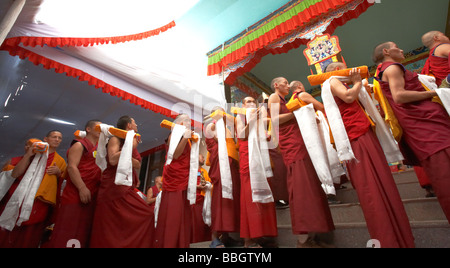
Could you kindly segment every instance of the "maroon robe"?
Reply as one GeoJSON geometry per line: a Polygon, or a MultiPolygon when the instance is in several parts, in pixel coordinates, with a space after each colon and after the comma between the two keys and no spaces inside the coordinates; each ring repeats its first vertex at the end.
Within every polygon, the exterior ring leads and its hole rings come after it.
{"type": "Polygon", "coordinates": [[[240,183],[239,164],[235,159],[228,157],[229,159],[232,181],[233,200],[224,198],[222,196],[222,189],[218,153],[218,142],[214,139],[206,138],[207,149],[210,154],[209,160],[210,164],[210,168],[208,173],[213,185],[211,212],[211,230],[219,232],[239,232],[240,214],[240,183]]]}
{"type": "Polygon", "coordinates": [[[287,170],[283,160],[283,158],[278,148],[274,149],[270,149],[269,151],[272,167],[273,173],[273,177],[269,178],[269,182],[273,195],[275,201],[279,201],[282,200],[288,202],[289,198],[287,187],[287,170]]]}
{"type": "Polygon", "coordinates": [[[447,57],[441,57],[435,56],[435,49],[441,45],[437,45],[437,46],[431,49],[430,51],[430,55],[426,62],[426,63],[422,71],[422,74],[431,75],[435,76],[436,80],[436,83],[439,87],[444,79],[448,78],[447,77],[450,73],[450,62],[448,56],[450,56],[450,55],[447,55],[447,57]]]}
{"type": "MultiPolygon", "coordinates": [[[[332,218],[326,195],[321,186],[321,183],[316,173],[300,132],[296,119],[280,124],[278,132],[280,149],[287,169],[287,180],[289,196],[289,203],[291,216],[293,234],[304,234],[310,232],[329,232],[335,229],[332,218]]],[[[285,114],[290,112],[286,106],[286,100],[280,96],[280,110],[279,114],[285,114]]]]}
{"type": "Polygon", "coordinates": [[[278,236],[276,214],[274,202],[266,203],[254,203],[252,197],[252,191],[250,179],[249,160],[248,140],[239,140],[240,171],[241,185],[241,206],[240,229],[240,237],[245,238],[274,237],[278,236]]]}
{"type": "MultiPolygon", "coordinates": [[[[94,216],[90,246],[94,248],[149,248],[152,244],[151,238],[154,226],[151,220],[153,216],[153,212],[146,202],[135,190],[138,180],[137,175],[133,169],[133,186],[116,185],[114,181],[116,176],[117,166],[110,165],[107,154],[107,167],[102,173],[100,189],[98,193],[97,204],[94,216]]],[[[140,161],[141,157],[135,147],[132,157],[140,161]]]]}
{"type": "Polygon", "coordinates": [[[82,180],[91,193],[91,202],[87,204],[81,203],[78,190],[68,175],[66,179],[66,184],[61,199],[61,204],[57,211],[57,215],[55,225],[49,243],[46,247],[50,247],[63,248],[67,247],[67,242],[72,239],[79,240],[81,248],[85,248],[89,246],[89,242],[92,225],[98,190],[100,186],[101,170],[95,163],[95,154],[98,146],[92,144],[87,138],[79,140],[73,140],[72,145],[77,142],[81,143],[84,149],[78,167],[82,180]]]}
{"type": "Polygon", "coordinates": [[[381,146],[373,131],[370,128],[370,123],[357,101],[347,104],[338,97],[334,97],[341,113],[343,122],[349,137],[356,160],[347,163],[347,168],[350,179],[357,193],[365,218],[371,238],[379,240],[382,248],[410,248],[414,247],[414,240],[408,218],[395,182],[381,146]]]}
{"type": "MultiPolygon", "coordinates": [[[[53,208],[50,204],[44,202],[37,197],[34,202],[29,220],[21,224],[21,226],[15,226],[13,230],[10,231],[0,228],[0,248],[38,248],[43,238],[46,227],[50,225],[53,208]]],[[[17,177],[9,190],[0,202],[0,216],[4,210],[9,200],[18,186],[23,176],[17,177]]],[[[11,159],[10,165],[16,166],[23,157],[16,157],[11,159]]],[[[48,157],[46,168],[50,166],[56,153],[51,153],[48,157]]],[[[59,198],[57,196],[57,202],[59,202],[59,198]]],[[[58,193],[60,189],[58,186],[58,193]]]]}
{"type": "Polygon", "coordinates": [[[388,82],[382,81],[383,72],[392,65],[398,65],[404,70],[405,90],[416,91],[423,91],[425,90],[418,79],[418,75],[406,69],[400,63],[386,62],[378,66],[378,75],[377,79],[383,92],[390,104],[403,130],[403,134],[402,139],[399,144],[406,159],[417,159],[419,161],[414,163],[423,167],[431,183],[442,208],[449,222],[450,222],[450,177],[447,176],[450,174],[450,119],[445,109],[440,104],[427,100],[402,104],[395,103],[392,96],[388,82]]]}
{"type": "MultiPolygon", "coordinates": [[[[211,230],[209,226],[204,223],[203,216],[202,211],[203,213],[203,207],[205,198],[202,194],[202,190],[197,189],[196,196],[196,203],[190,206],[192,214],[192,232],[191,243],[195,243],[207,241],[211,241],[211,230]]],[[[197,178],[197,185],[201,184],[201,179],[200,174],[197,178]]],[[[199,169],[199,173],[201,172],[199,169]]]]}
{"type": "Polygon", "coordinates": [[[158,215],[158,219],[154,237],[155,248],[189,248],[191,240],[192,222],[192,218],[189,201],[187,198],[187,190],[189,178],[190,162],[190,155],[191,147],[187,143],[183,152],[178,159],[173,159],[170,165],[165,165],[163,173],[163,183],[161,195],[161,201],[158,215]]]}

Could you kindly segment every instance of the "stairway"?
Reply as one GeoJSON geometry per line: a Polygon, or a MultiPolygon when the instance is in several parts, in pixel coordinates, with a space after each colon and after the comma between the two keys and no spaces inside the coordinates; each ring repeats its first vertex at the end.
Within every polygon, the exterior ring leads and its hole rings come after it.
{"type": "MultiPolygon", "coordinates": [[[[421,248],[450,248],[450,226],[436,198],[425,198],[425,190],[420,187],[416,176],[413,170],[393,174],[395,180],[409,218],[415,240],[416,247],[421,248]]],[[[365,248],[370,238],[362,210],[359,204],[356,192],[352,187],[350,183],[345,184],[347,189],[337,190],[337,198],[343,204],[334,205],[330,205],[333,219],[336,229],[334,232],[319,235],[320,239],[339,248],[365,248]]],[[[278,242],[280,247],[295,247],[296,243],[296,237],[292,234],[289,209],[277,211],[278,228],[279,230],[278,242]]]]}
{"type": "MultiPolygon", "coordinates": [[[[420,187],[416,176],[414,170],[410,170],[393,174],[406,211],[409,218],[415,240],[415,244],[417,248],[450,248],[450,226],[436,198],[425,198],[426,191],[420,187]]],[[[321,240],[338,248],[365,248],[370,238],[366,225],[363,213],[358,201],[357,193],[352,187],[351,183],[345,183],[346,189],[337,190],[337,199],[343,203],[336,205],[330,205],[333,219],[336,228],[333,232],[325,234],[317,234],[321,240]]],[[[292,248],[296,246],[296,236],[292,234],[291,226],[290,209],[277,210],[278,235],[277,240],[280,248],[292,248]]],[[[202,243],[192,244],[191,247],[200,248],[204,248],[209,246],[210,242],[204,242],[202,243]]],[[[235,233],[233,237],[239,237],[235,233]]]]}

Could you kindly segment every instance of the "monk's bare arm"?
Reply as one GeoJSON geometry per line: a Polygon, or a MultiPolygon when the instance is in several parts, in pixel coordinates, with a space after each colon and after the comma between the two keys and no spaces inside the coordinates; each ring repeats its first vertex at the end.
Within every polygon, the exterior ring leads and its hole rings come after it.
{"type": "Polygon", "coordinates": [[[348,89],[347,88],[342,82],[337,79],[332,79],[330,82],[331,90],[334,96],[338,97],[346,103],[351,103],[355,101],[357,99],[362,86],[362,83],[360,83],[354,84],[352,88],[348,89]]]}
{"type": "Polygon", "coordinates": [[[309,104],[310,103],[312,103],[314,107],[315,110],[319,110],[323,112],[324,112],[324,105],[313,97],[313,96],[306,92],[302,92],[299,96],[301,99],[303,101],[309,104]]]}
{"type": "MultiPolygon", "coordinates": [[[[186,145],[187,147],[188,141],[189,139],[185,137],[191,137],[191,133],[193,132],[187,129],[185,133],[181,139],[177,147],[174,152],[173,157],[173,159],[178,159],[182,154],[184,151],[186,145]]],[[[170,144],[171,136],[171,134],[168,140],[168,144],[170,144]]]]}
{"type": "Polygon", "coordinates": [[[120,148],[120,142],[119,138],[115,137],[111,137],[109,141],[107,146],[108,156],[109,161],[110,165],[115,166],[117,165],[119,160],[121,151],[120,148]]]}
{"type": "Polygon", "coordinates": [[[450,51],[450,44],[443,44],[437,47],[435,52],[435,56],[442,57],[446,58],[449,57],[450,51]]]}
{"type": "Polygon", "coordinates": [[[33,150],[33,146],[30,146],[26,153],[23,157],[17,164],[14,168],[11,175],[13,178],[17,178],[25,174],[26,171],[31,162],[31,160],[34,155],[33,150]]]}
{"type": "Polygon", "coordinates": [[[426,100],[438,95],[435,91],[424,91],[420,92],[416,91],[409,91],[405,90],[404,71],[397,65],[392,65],[385,70],[383,76],[383,81],[387,81],[389,84],[393,99],[396,103],[400,104],[413,102],[426,100]]]}

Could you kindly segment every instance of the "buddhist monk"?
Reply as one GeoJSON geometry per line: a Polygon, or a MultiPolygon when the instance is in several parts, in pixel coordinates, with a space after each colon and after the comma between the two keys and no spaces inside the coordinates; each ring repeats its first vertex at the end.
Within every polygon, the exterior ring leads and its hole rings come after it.
{"type": "Polygon", "coordinates": [[[58,210],[56,221],[50,240],[48,247],[65,248],[70,240],[74,239],[78,241],[81,248],[88,248],[98,190],[100,185],[101,173],[101,169],[96,165],[95,160],[97,145],[100,133],[94,130],[95,126],[101,123],[99,120],[90,120],[85,124],[86,137],[82,139],[73,140],[72,145],[67,153],[68,165],[66,183],[61,199],[61,204],[58,210]]]}
{"type": "MultiPolygon", "coordinates": [[[[49,147],[45,173],[35,196],[34,201],[29,219],[18,226],[16,225],[12,231],[0,228],[0,247],[5,248],[38,248],[46,228],[53,223],[52,214],[55,207],[59,205],[60,200],[59,197],[60,189],[63,177],[66,171],[66,162],[56,151],[62,141],[62,133],[56,130],[51,130],[46,136],[43,141],[48,143],[49,147]]],[[[14,168],[11,175],[16,180],[0,202],[0,215],[2,215],[8,202],[15,192],[33,160],[36,156],[31,145],[23,156],[12,158],[10,164],[14,168]]]]}
{"type": "MultiPolygon", "coordinates": [[[[188,115],[184,114],[180,114],[173,122],[186,127],[185,132],[180,141],[173,140],[173,142],[179,142],[173,154],[173,158],[170,164],[164,165],[163,178],[163,183],[161,195],[161,201],[159,209],[157,224],[154,237],[156,248],[189,248],[191,239],[192,219],[189,200],[187,198],[187,191],[189,179],[190,167],[191,142],[189,139],[192,133],[191,128],[191,121],[188,115]]],[[[168,139],[168,146],[172,141],[172,132],[168,139]]]]}
{"type": "MultiPolygon", "coordinates": [[[[371,123],[358,102],[358,96],[362,87],[362,78],[357,68],[350,70],[349,83],[345,83],[335,78],[330,79],[330,86],[331,92],[338,107],[356,160],[346,163],[348,173],[351,181],[356,190],[366,221],[371,238],[379,240],[382,248],[414,248],[414,240],[408,218],[395,182],[381,146],[375,134],[371,128],[371,123]]],[[[331,63],[326,70],[328,72],[347,69],[345,63],[331,63]]]]}
{"type": "MultiPolygon", "coordinates": [[[[309,104],[313,104],[315,111],[319,111],[325,114],[324,105],[307,92],[306,91],[304,86],[302,82],[298,81],[292,81],[290,84],[290,89],[293,93],[291,100],[298,99],[302,107],[309,104]]],[[[327,194],[328,202],[331,204],[338,204],[342,202],[338,201],[335,194],[327,194]]],[[[344,170],[339,166],[341,172],[338,174],[332,174],[333,177],[337,177],[339,175],[343,176],[344,170]]],[[[333,178],[336,186],[342,183],[339,176],[339,179],[333,178]],[[339,180],[339,184],[337,183],[339,180]]],[[[336,167],[333,169],[336,170],[336,167]]],[[[328,135],[328,133],[325,134],[328,135]]],[[[336,152],[331,152],[334,153],[336,152]]]]}
{"type": "MultiPolygon", "coordinates": [[[[209,172],[209,176],[213,185],[212,193],[211,216],[211,223],[212,239],[211,248],[220,248],[226,245],[236,245],[235,241],[228,234],[239,232],[240,214],[240,185],[239,162],[239,156],[233,136],[233,135],[227,127],[228,125],[234,129],[234,120],[224,120],[224,133],[226,141],[226,148],[225,157],[228,161],[230,170],[231,182],[231,194],[232,198],[225,198],[222,194],[222,179],[219,161],[219,147],[216,121],[210,122],[206,127],[205,134],[205,138],[208,154],[208,160],[210,167],[209,172]]],[[[218,109],[224,111],[221,107],[216,107],[210,112],[214,112],[218,109]]]]}
{"type": "Polygon", "coordinates": [[[191,205],[192,217],[192,236],[191,243],[195,243],[207,241],[211,240],[211,230],[209,226],[204,222],[203,215],[203,208],[205,199],[206,191],[206,187],[207,182],[211,183],[207,170],[202,167],[205,163],[205,158],[201,153],[199,156],[199,167],[197,179],[197,183],[196,202],[194,205],[191,205]]]}
{"type": "Polygon", "coordinates": [[[423,167],[432,185],[436,195],[447,218],[450,223],[450,179],[448,175],[450,171],[450,119],[444,107],[430,99],[438,94],[434,91],[426,91],[420,82],[417,74],[405,69],[401,63],[404,59],[403,51],[393,42],[387,42],[379,45],[374,49],[373,59],[378,65],[378,74],[376,78],[379,82],[383,93],[387,99],[403,131],[402,137],[399,144],[407,163],[413,165],[419,165],[423,167]]]}
{"type": "Polygon", "coordinates": [[[289,84],[287,80],[281,76],[272,80],[271,86],[275,93],[270,96],[268,104],[271,119],[274,127],[279,126],[276,130],[278,134],[279,143],[282,155],[288,171],[287,179],[288,181],[289,203],[291,213],[292,229],[294,234],[298,235],[297,247],[320,247],[313,237],[313,233],[326,233],[334,230],[334,226],[326,195],[321,186],[321,183],[316,173],[306,148],[297,122],[294,115],[287,109],[285,97],[289,94],[289,84]]]}
{"type": "Polygon", "coordinates": [[[147,204],[154,208],[155,203],[157,196],[160,192],[162,188],[162,176],[156,176],[154,182],[154,186],[150,187],[147,191],[147,204]]]}
{"type": "Polygon", "coordinates": [[[430,49],[430,55],[423,69],[422,74],[433,75],[436,79],[436,83],[438,87],[442,85],[444,87],[448,88],[450,86],[448,77],[450,73],[450,64],[449,60],[450,50],[450,39],[446,35],[441,32],[437,31],[432,31],[423,35],[422,40],[423,45],[430,49]]]}
{"type": "MultiPolygon", "coordinates": [[[[274,237],[278,236],[275,205],[273,198],[271,202],[264,203],[254,201],[252,195],[251,174],[249,160],[249,132],[250,126],[258,120],[263,120],[263,112],[259,109],[255,109],[248,122],[244,115],[239,114],[236,120],[236,128],[239,145],[240,165],[241,191],[241,212],[240,235],[244,240],[244,247],[249,248],[258,248],[262,247],[257,242],[257,238],[270,237],[274,237]]],[[[257,108],[256,100],[252,97],[247,97],[242,100],[243,108],[257,108]]]]}
{"type": "MultiPolygon", "coordinates": [[[[151,238],[154,227],[152,220],[153,212],[146,202],[134,189],[138,183],[138,178],[136,170],[139,170],[141,163],[141,158],[137,149],[138,142],[135,135],[132,141],[132,153],[131,157],[132,171],[132,182],[131,186],[123,185],[116,185],[115,180],[120,157],[124,146],[125,140],[118,137],[114,136],[109,139],[107,146],[107,166],[102,174],[100,188],[98,193],[97,204],[94,216],[90,246],[94,248],[149,248],[152,244],[151,238]]],[[[121,116],[118,121],[116,127],[123,130],[137,132],[137,125],[134,119],[129,116],[121,116]]]]}
{"type": "Polygon", "coordinates": [[[314,109],[319,111],[324,112],[324,108],[323,104],[314,98],[311,94],[307,93],[303,84],[299,81],[292,81],[290,84],[290,89],[293,93],[292,99],[297,98],[301,101],[303,105],[306,105],[312,103],[314,107],[314,109]]]}

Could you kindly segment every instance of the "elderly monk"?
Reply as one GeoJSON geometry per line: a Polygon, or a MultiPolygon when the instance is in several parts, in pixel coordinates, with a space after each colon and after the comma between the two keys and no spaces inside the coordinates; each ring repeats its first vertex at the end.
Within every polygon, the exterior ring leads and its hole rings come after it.
{"type": "Polygon", "coordinates": [[[444,87],[450,87],[450,79],[448,79],[450,72],[450,64],[449,60],[450,50],[450,39],[446,35],[441,32],[437,31],[432,31],[423,35],[422,40],[423,45],[430,49],[430,55],[422,71],[422,74],[433,75],[436,79],[436,83],[438,87],[442,85],[444,87]]]}
{"type": "Polygon", "coordinates": [[[101,123],[99,120],[89,120],[84,127],[87,134],[85,138],[73,140],[70,148],[67,153],[68,165],[68,176],[66,185],[61,198],[61,204],[58,210],[56,221],[50,240],[48,247],[65,248],[70,240],[75,239],[79,242],[81,248],[88,248],[94,213],[101,176],[101,170],[95,162],[95,157],[100,133],[94,130],[95,126],[101,123]]]}
{"type": "Polygon", "coordinates": [[[312,103],[316,111],[320,111],[324,113],[324,108],[323,104],[314,98],[311,94],[307,93],[304,86],[302,82],[298,81],[292,81],[290,84],[290,89],[293,93],[292,99],[297,98],[299,99],[302,105],[306,105],[312,103]]]}
{"type": "MultiPolygon", "coordinates": [[[[31,212],[30,218],[19,226],[15,226],[12,232],[2,228],[0,231],[0,247],[7,248],[37,248],[40,244],[46,228],[53,223],[52,215],[54,208],[58,206],[60,201],[60,196],[59,196],[62,179],[66,170],[66,162],[56,151],[62,141],[62,133],[56,130],[51,130],[42,141],[49,143],[47,163],[45,173],[35,197],[31,212]]],[[[14,193],[31,164],[36,154],[31,145],[27,150],[24,156],[12,158],[10,164],[13,168],[12,175],[15,181],[0,203],[0,214],[2,214],[10,199],[14,193]]]]}
{"type": "MultiPolygon", "coordinates": [[[[333,77],[330,81],[330,90],[339,109],[354,155],[356,159],[351,161],[346,164],[350,179],[357,192],[371,238],[380,241],[382,248],[414,248],[414,239],[406,212],[383,150],[374,132],[371,128],[371,123],[357,100],[362,87],[361,76],[356,68],[351,70],[349,75],[350,83],[345,83],[333,77]]],[[[326,72],[348,69],[344,63],[332,63],[326,68],[326,72]]]]}
{"type": "Polygon", "coordinates": [[[293,233],[298,235],[297,247],[320,247],[313,238],[313,233],[324,233],[329,232],[335,229],[325,193],[322,188],[321,183],[316,173],[301,134],[298,124],[294,115],[287,109],[285,97],[289,94],[289,84],[287,80],[281,76],[272,80],[271,86],[275,93],[270,96],[268,104],[270,114],[273,126],[279,126],[276,130],[278,134],[279,146],[288,171],[287,177],[292,226],[293,233]]]}
{"type": "Polygon", "coordinates": [[[402,153],[409,164],[422,166],[433,186],[435,193],[448,220],[450,223],[450,178],[447,174],[450,174],[450,118],[443,106],[430,100],[438,94],[434,91],[426,91],[419,80],[418,75],[406,69],[401,63],[404,59],[403,51],[393,42],[387,42],[379,45],[374,49],[373,59],[378,65],[378,74],[376,78],[379,82],[383,93],[387,99],[403,131],[402,138],[399,143],[402,153]]]}

